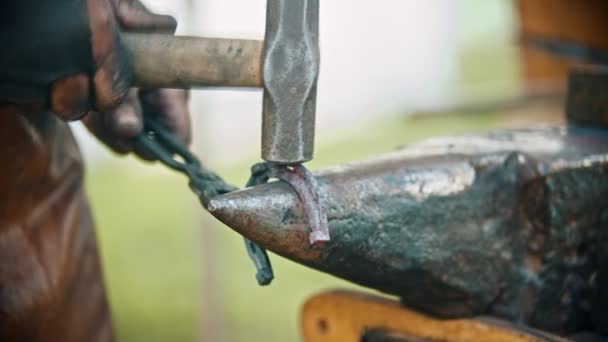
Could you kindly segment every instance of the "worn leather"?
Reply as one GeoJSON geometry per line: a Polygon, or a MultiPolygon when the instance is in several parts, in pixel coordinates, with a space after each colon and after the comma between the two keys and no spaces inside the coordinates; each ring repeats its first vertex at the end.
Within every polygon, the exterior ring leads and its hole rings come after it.
{"type": "Polygon", "coordinates": [[[0,180],[0,341],[109,341],[113,339],[112,326],[106,297],[92,218],[83,187],[83,166],[78,148],[67,124],[50,114],[23,115],[15,114],[0,115],[0,154],[2,169],[0,180]]]}

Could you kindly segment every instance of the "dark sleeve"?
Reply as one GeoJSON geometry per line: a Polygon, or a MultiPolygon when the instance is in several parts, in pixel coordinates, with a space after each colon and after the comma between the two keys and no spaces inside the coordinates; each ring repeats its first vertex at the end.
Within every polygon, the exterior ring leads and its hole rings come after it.
{"type": "Polygon", "coordinates": [[[47,99],[50,85],[53,81],[64,76],[80,73],[92,74],[93,65],[90,44],[90,29],[88,19],[86,0],[3,0],[0,12],[0,41],[4,45],[0,53],[0,103],[12,103],[19,104],[47,99]]]}

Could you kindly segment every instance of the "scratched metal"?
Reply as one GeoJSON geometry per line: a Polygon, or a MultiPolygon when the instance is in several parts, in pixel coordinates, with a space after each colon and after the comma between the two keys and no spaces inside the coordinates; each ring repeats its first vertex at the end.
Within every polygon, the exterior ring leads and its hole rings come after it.
{"type": "Polygon", "coordinates": [[[561,333],[593,328],[600,331],[608,328],[608,178],[608,132],[598,129],[557,127],[502,132],[484,135],[432,139],[372,160],[344,165],[316,172],[322,205],[326,208],[332,240],[321,246],[310,246],[304,213],[297,196],[289,186],[278,181],[224,195],[211,200],[208,208],[212,214],[235,230],[264,247],[295,261],[357,283],[399,296],[407,306],[444,318],[487,314],[561,333]]]}
{"type": "Polygon", "coordinates": [[[282,164],[297,164],[313,159],[317,82],[320,60],[318,31],[319,23],[319,0],[267,0],[267,10],[266,31],[264,45],[263,77],[264,85],[262,135],[262,158],[267,161],[282,164]]]}

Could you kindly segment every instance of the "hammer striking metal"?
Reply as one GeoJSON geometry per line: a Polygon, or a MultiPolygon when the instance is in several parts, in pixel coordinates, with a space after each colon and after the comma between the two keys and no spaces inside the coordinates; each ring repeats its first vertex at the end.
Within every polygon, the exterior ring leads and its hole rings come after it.
{"type": "Polygon", "coordinates": [[[292,185],[297,191],[308,210],[312,243],[330,240],[326,217],[319,203],[316,183],[312,177],[295,177],[297,169],[309,175],[301,164],[313,158],[315,127],[316,94],[320,60],[319,43],[319,0],[267,0],[266,32],[264,41],[217,39],[210,38],[176,37],[161,35],[131,34],[125,35],[123,40],[130,51],[133,59],[133,71],[135,84],[139,86],[156,87],[223,86],[263,86],[262,158],[276,166],[272,169],[282,168],[282,174],[293,176],[280,178],[292,185]]]}
{"type": "Polygon", "coordinates": [[[313,156],[317,81],[320,63],[318,30],[319,22],[319,0],[268,0],[265,41],[193,37],[178,37],[156,34],[123,34],[123,40],[133,59],[134,86],[167,88],[208,87],[264,87],[262,141],[262,158],[267,161],[280,164],[292,165],[311,160],[313,156]]]}

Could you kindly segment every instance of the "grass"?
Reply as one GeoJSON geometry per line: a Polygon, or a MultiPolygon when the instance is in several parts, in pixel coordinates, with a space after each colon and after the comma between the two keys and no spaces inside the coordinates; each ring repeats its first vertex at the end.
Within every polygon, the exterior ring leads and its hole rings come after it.
{"type": "MultiPolygon", "coordinates": [[[[298,316],[300,307],[307,297],[326,288],[354,287],[350,284],[271,254],[276,279],[269,287],[259,288],[255,282],[253,268],[246,254],[241,237],[204,214],[193,195],[189,191],[184,178],[157,165],[144,165],[129,157],[89,171],[87,183],[96,218],[107,283],[119,341],[185,341],[208,340],[243,341],[293,341],[299,339],[298,316]]],[[[321,137],[316,153],[316,159],[309,164],[312,169],[359,159],[393,149],[397,146],[433,135],[442,135],[487,130],[497,127],[500,121],[496,115],[485,114],[405,119],[399,116],[340,133],[342,137],[325,146],[321,137]]],[[[240,165],[218,171],[236,184],[243,184],[248,175],[249,165],[256,161],[254,157],[240,165]]]]}

